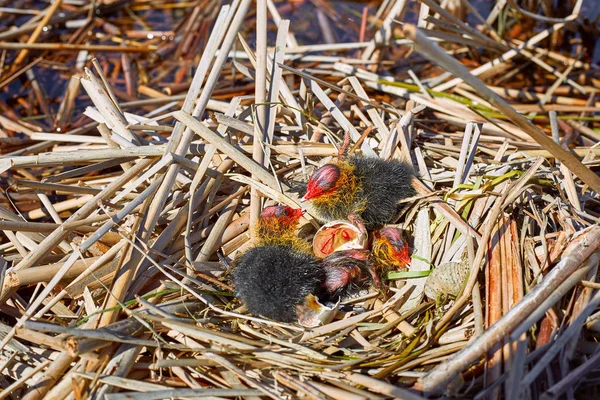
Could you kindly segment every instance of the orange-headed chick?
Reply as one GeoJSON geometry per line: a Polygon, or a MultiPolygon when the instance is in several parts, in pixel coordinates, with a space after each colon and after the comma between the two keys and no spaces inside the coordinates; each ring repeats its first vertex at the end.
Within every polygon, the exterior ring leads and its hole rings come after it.
{"type": "Polygon", "coordinates": [[[266,245],[281,245],[290,246],[300,251],[310,252],[311,248],[308,242],[299,238],[296,233],[298,224],[300,219],[305,212],[301,209],[297,209],[287,206],[270,206],[263,209],[255,227],[256,238],[255,243],[257,246],[266,245]]]}
{"type": "Polygon", "coordinates": [[[374,232],[373,237],[371,253],[371,257],[378,267],[385,270],[397,270],[405,268],[411,261],[407,243],[403,240],[401,232],[398,228],[392,227],[385,227],[374,232]]]}
{"type": "Polygon", "coordinates": [[[370,230],[392,222],[399,210],[399,201],[415,194],[411,181],[414,174],[412,167],[408,164],[397,160],[386,161],[379,158],[358,156],[354,156],[340,159],[337,163],[327,164],[318,169],[309,179],[306,192],[301,200],[311,200],[317,212],[326,220],[349,219],[354,222],[362,222],[365,228],[370,230]]]}
{"type": "Polygon", "coordinates": [[[233,275],[236,296],[245,303],[250,313],[285,322],[297,321],[298,315],[298,306],[304,303],[308,295],[316,293],[320,290],[325,277],[325,271],[320,267],[320,263],[310,252],[308,244],[303,245],[295,234],[297,221],[302,214],[301,210],[283,206],[266,207],[255,228],[259,238],[254,247],[244,253],[236,260],[233,275]]]}

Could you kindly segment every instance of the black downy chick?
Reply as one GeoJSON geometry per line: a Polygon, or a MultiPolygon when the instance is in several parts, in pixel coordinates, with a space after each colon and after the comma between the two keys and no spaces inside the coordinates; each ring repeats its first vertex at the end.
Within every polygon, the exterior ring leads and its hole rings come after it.
{"type": "Polygon", "coordinates": [[[255,315],[260,315],[275,320],[286,322],[294,322],[297,318],[296,306],[303,303],[308,295],[317,292],[324,278],[324,270],[320,268],[318,260],[308,253],[301,253],[288,246],[277,245],[279,246],[264,246],[256,247],[248,251],[241,256],[233,273],[236,296],[245,303],[249,312],[255,315]]]}
{"type": "Polygon", "coordinates": [[[387,161],[375,157],[351,156],[346,158],[340,155],[338,162],[324,165],[315,172],[309,179],[306,192],[302,200],[312,200],[314,206],[321,217],[327,220],[347,219],[357,223],[357,227],[362,223],[366,229],[370,230],[392,222],[399,210],[399,201],[415,195],[415,191],[411,183],[414,172],[412,166],[398,160],[391,160],[387,161]]]}
{"type": "Polygon", "coordinates": [[[296,242],[295,230],[302,212],[291,207],[273,206],[264,209],[256,228],[259,235],[259,245],[247,251],[236,260],[233,276],[236,296],[245,303],[249,312],[253,314],[284,322],[292,322],[297,320],[297,306],[303,303],[308,295],[316,293],[325,279],[325,271],[321,268],[318,260],[308,251],[303,251],[303,246],[296,242]]]}

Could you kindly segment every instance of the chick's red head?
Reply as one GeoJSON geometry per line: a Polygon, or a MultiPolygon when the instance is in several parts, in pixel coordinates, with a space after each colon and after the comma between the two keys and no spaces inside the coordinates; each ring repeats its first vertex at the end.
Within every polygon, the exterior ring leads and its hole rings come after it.
{"type": "Polygon", "coordinates": [[[296,225],[301,217],[303,216],[304,212],[301,208],[296,209],[288,206],[270,206],[263,209],[261,213],[261,219],[276,219],[283,223],[288,222],[292,224],[296,225]]]}
{"type": "Polygon", "coordinates": [[[335,187],[337,182],[340,177],[340,168],[333,164],[326,164],[313,173],[313,174],[309,179],[306,192],[301,201],[309,200],[323,195],[332,191],[335,187]]]}
{"type": "Polygon", "coordinates": [[[371,266],[369,260],[369,252],[365,250],[354,249],[339,251],[332,254],[325,258],[322,263],[323,269],[325,270],[326,278],[323,284],[329,293],[333,294],[341,292],[346,288],[353,284],[360,284],[367,281],[372,277],[371,270],[371,266]]]}
{"type": "Polygon", "coordinates": [[[301,209],[297,209],[287,206],[270,206],[263,209],[260,217],[257,221],[254,227],[255,245],[260,246],[282,246],[291,247],[296,250],[307,254],[311,252],[311,247],[305,240],[300,238],[297,234],[297,230],[300,218],[303,216],[304,211],[301,209]]]}
{"type": "Polygon", "coordinates": [[[386,261],[398,267],[403,267],[409,264],[411,260],[407,243],[402,238],[401,231],[394,227],[387,227],[381,229],[374,234],[373,252],[376,258],[380,258],[384,262],[386,261]]]}

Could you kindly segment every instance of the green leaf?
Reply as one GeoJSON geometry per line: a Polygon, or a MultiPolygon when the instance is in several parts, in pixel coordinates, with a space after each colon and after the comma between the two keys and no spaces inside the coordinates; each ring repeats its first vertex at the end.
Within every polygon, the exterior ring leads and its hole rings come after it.
{"type": "Polygon", "coordinates": [[[403,279],[420,278],[428,276],[431,272],[433,270],[426,270],[422,271],[408,271],[394,272],[388,273],[387,278],[388,280],[399,279],[403,279]]]}

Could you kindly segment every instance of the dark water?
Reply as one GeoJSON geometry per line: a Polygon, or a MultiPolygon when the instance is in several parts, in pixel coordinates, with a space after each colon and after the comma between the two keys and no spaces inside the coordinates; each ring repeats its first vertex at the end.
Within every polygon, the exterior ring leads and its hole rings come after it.
{"type": "MultiPolygon", "coordinates": [[[[374,15],[382,1],[357,1],[335,0],[329,2],[335,11],[335,19],[331,22],[337,42],[349,42],[358,40],[357,28],[360,24],[363,7],[368,7],[370,16],[374,15]]],[[[300,28],[294,30],[300,44],[325,43],[325,38],[314,15],[316,7],[315,3],[307,1],[289,12],[284,13],[284,17],[291,20],[291,26],[300,28]]],[[[560,49],[568,52],[570,46],[575,49],[573,45],[582,40],[580,34],[571,32],[577,30],[581,31],[579,24],[584,26],[593,33],[594,39],[600,36],[600,0],[583,0],[579,23],[574,23],[564,30],[568,32],[568,41],[560,49]]],[[[497,0],[470,0],[471,4],[483,18],[487,18],[497,0]]],[[[402,18],[402,22],[411,23],[417,23],[420,4],[415,1],[409,1],[402,18]]],[[[575,0],[570,0],[571,4],[567,7],[569,0],[555,0],[555,8],[562,11],[564,15],[556,15],[555,18],[563,18],[571,13],[575,0]],[[558,5],[563,5],[562,10],[558,5]]],[[[589,61],[596,63],[600,62],[600,41],[595,40],[591,52],[589,61]]],[[[473,26],[481,25],[481,21],[472,14],[467,14],[466,21],[473,26]]],[[[550,24],[539,21],[532,29],[539,31],[548,28],[550,24]]],[[[540,8],[536,10],[528,10],[542,15],[544,11],[540,8]]],[[[514,20],[512,14],[507,20],[514,20]]],[[[523,6],[524,1],[517,1],[523,6]]],[[[367,35],[368,40],[373,36],[367,35]]]]}
{"type": "MultiPolygon", "coordinates": [[[[363,9],[368,6],[368,16],[374,16],[382,1],[314,0],[299,2],[284,0],[274,0],[282,16],[291,21],[291,29],[300,45],[326,43],[328,39],[334,42],[358,42],[363,9]],[[331,28],[329,34],[323,31],[323,24],[331,28]],[[319,12],[321,18],[327,20],[326,24],[319,23],[319,12]]],[[[600,52],[598,18],[600,11],[600,0],[584,0],[580,22],[573,23],[569,29],[565,29],[565,38],[557,50],[575,57],[576,44],[581,41],[590,48],[585,61],[600,62],[600,52]]],[[[72,75],[80,71],[75,70],[75,61],[72,53],[64,55],[49,53],[46,61],[32,69],[46,94],[52,112],[56,112],[72,75]]],[[[148,8],[131,11],[140,19],[135,21],[129,14],[122,11],[106,15],[104,19],[123,31],[132,30],[168,31],[173,29],[189,11],[184,9],[172,9],[148,8]]],[[[39,113],[35,110],[23,107],[24,102],[31,102],[33,98],[30,84],[26,76],[22,76],[0,90],[0,101],[22,118],[29,118],[31,113],[39,113]]],[[[180,59],[156,59],[143,55],[130,55],[132,62],[147,73],[151,79],[157,77],[161,70],[176,63],[180,63],[180,59]]],[[[66,42],[73,35],[74,29],[65,29],[64,25],[49,26],[38,42],[66,42]]],[[[4,31],[11,27],[23,25],[32,15],[3,14],[0,20],[0,30],[4,31]]],[[[402,18],[403,22],[417,22],[419,2],[409,0],[402,18]]],[[[43,10],[49,3],[33,1],[8,2],[3,6],[43,10]]],[[[472,4],[485,19],[496,2],[492,0],[471,0],[472,4]]],[[[94,55],[112,67],[122,57],[118,54],[99,53],[94,55]]],[[[201,52],[203,44],[201,42],[188,57],[189,73],[185,81],[189,81],[193,68],[192,58],[201,52]]],[[[116,89],[125,90],[125,84],[122,73],[110,82],[116,89]]],[[[254,23],[248,23],[244,35],[253,47],[254,23]]],[[[86,96],[81,95],[77,107],[78,116],[89,102],[86,96]]],[[[269,44],[275,43],[276,26],[269,24],[269,44]]],[[[17,52],[8,51],[5,70],[9,67],[17,52]]],[[[546,29],[549,25],[544,23],[538,23],[526,31],[546,29]]],[[[371,39],[377,27],[368,26],[366,40],[371,39]]],[[[106,31],[96,25],[89,32],[106,35],[106,31]]],[[[481,22],[470,14],[466,21],[475,26],[481,22]]],[[[172,37],[165,37],[158,45],[168,44],[172,37]]],[[[42,53],[31,52],[29,60],[42,53]]],[[[569,0],[555,0],[557,6],[569,0]]],[[[253,20],[255,10],[251,10],[249,18],[253,20]]],[[[115,45],[106,40],[98,43],[115,45]]],[[[0,81],[9,74],[5,71],[0,81]]],[[[206,25],[203,32],[209,32],[206,25]]],[[[516,20],[512,16],[506,20],[516,20]]],[[[168,81],[172,76],[162,79],[168,81]]]]}

